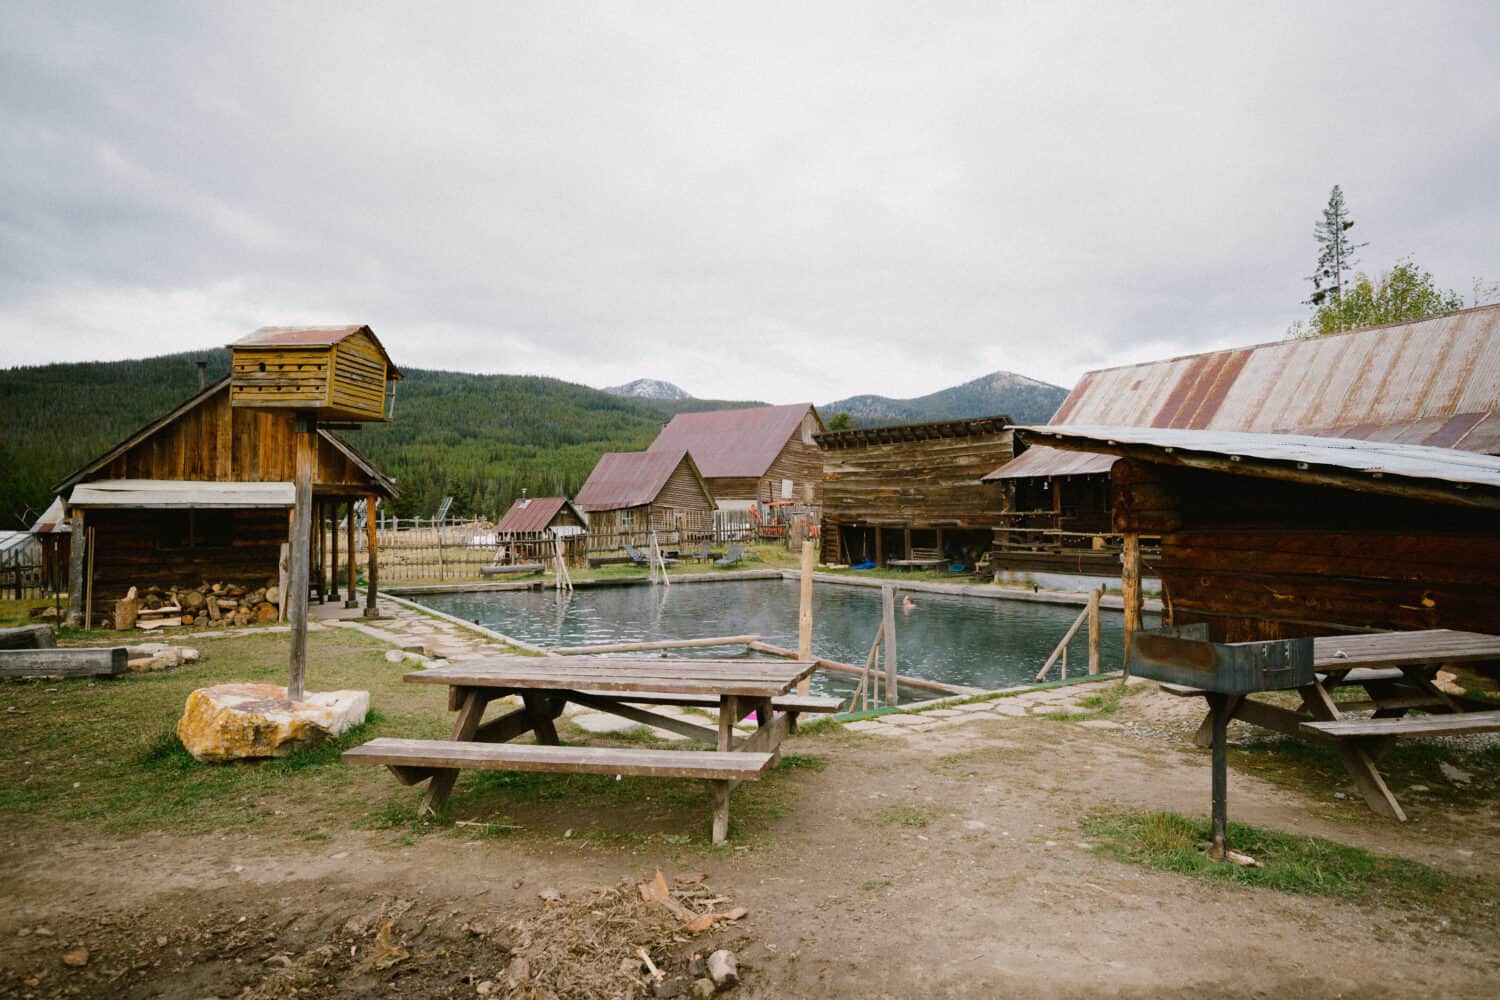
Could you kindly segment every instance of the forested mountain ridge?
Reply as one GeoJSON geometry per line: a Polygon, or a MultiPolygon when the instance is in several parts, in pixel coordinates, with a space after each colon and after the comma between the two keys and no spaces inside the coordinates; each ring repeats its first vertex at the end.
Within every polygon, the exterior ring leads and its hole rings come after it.
{"type": "MultiPolygon", "coordinates": [[[[393,507],[400,515],[432,514],[443,495],[455,496],[454,514],[499,517],[524,487],[533,495],[575,494],[603,452],[645,449],[666,421],[679,412],[764,405],[753,401],[641,399],[615,396],[581,385],[539,376],[496,375],[404,368],[405,379],[395,384],[394,421],[344,433],[384,471],[396,478],[402,494],[393,507]]],[[[56,364],[0,370],[0,529],[27,527],[52,500],[51,487],[68,474],[194,395],[198,389],[197,361],[206,361],[209,383],[228,375],[229,351],[216,349],[125,361],[56,364]]],[[[1045,420],[1056,406],[1049,393],[1037,408],[995,408],[995,391],[976,388],[998,376],[990,376],[917,400],[893,401],[880,397],[856,397],[896,404],[922,404],[914,416],[893,415],[868,406],[855,413],[848,400],[819,409],[826,420],[843,407],[865,424],[1007,413],[1019,420],[1045,420]]],[[[1022,379],[1052,392],[1060,401],[1063,390],[1022,379]]]]}
{"type": "Polygon", "coordinates": [[[859,426],[871,426],[948,420],[984,416],[1008,416],[1019,424],[1046,423],[1068,395],[1067,389],[1006,371],[997,371],[965,383],[915,398],[898,399],[877,395],[854,396],[820,406],[819,411],[825,422],[838,412],[848,412],[859,426]]]}

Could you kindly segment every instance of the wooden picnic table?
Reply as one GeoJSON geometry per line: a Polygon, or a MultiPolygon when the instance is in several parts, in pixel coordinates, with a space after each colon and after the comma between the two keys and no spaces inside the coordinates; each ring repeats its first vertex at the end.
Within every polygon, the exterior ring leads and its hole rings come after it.
{"type": "MultiPolygon", "coordinates": [[[[1500,659],[1500,636],[1449,630],[1414,631],[1314,637],[1314,683],[1296,689],[1302,703],[1296,710],[1243,696],[1230,696],[1229,717],[1280,733],[1330,744],[1337,752],[1352,780],[1373,812],[1404,821],[1406,816],[1375,764],[1398,738],[1500,731],[1500,712],[1494,704],[1444,692],[1434,682],[1435,671],[1446,665],[1500,659]],[[1335,701],[1330,691],[1350,685],[1363,688],[1368,698],[1360,701],[1335,701]],[[1350,715],[1361,710],[1374,710],[1370,718],[1350,715]],[[1413,708],[1435,714],[1408,717],[1413,708]]],[[[1193,741],[1202,748],[1212,744],[1212,712],[1207,714],[1193,741]]],[[[1197,688],[1163,683],[1163,689],[1178,696],[1208,695],[1197,688]]]]}
{"type": "Polygon", "coordinates": [[[379,738],[344,753],[350,761],[386,765],[405,785],[430,780],[419,810],[425,813],[443,805],[461,769],[524,770],[698,778],[711,781],[714,791],[713,842],[722,843],[727,835],[729,792],[738,781],[758,779],[776,757],[781,741],[795,729],[798,713],[838,711],[841,699],[790,694],[795,685],[813,671],[816,662],[795,660],[623,658],[584,656],[561,658],[506,655],[476,659],[404,675],[406,682],[447,685],[449,708],[458,712],[449,741],[379,738]],[[554,722],[570,702],[713,744],[712,751],[560,746],[554,722]],[[718,709],[716,729],[648,710],[641,705],[685,705],[718,709]],[[522,706],[485,722],[482,718],[490,701],[518,695],[522,706]],[[735,725],[754,712],[758,728],[746,737],[736,733],[735,725]],[[528,733],[535,734],[536,746],[511,742],[528,733]]]}

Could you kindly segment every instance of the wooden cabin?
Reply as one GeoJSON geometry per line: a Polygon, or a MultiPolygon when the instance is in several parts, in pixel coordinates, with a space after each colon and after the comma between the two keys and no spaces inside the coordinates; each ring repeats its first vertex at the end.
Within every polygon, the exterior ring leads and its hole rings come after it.
{"type": "MultiPolygon", "coordinates": [[[[70,618],[80,616],[91,584],[95,617],[133,586],[189,587],[208,582],[263,586],[279,578],[281,545],[288,541],[293,498],[295,409],[232,406],[230,380],[225,378],[144,427],[67,477],[53,489],[66,506],[71,543],[70,618]],[[91,564],[78,541],[92,537],[91,564]]],[[[370,513],[381,499],[397,496],[396,485],[345,439],[329,429],[319,429],[314,485],[315,525],[345,515],[344,533],[314,530],[314,587],[321,598],[335,597],[353,581],[354,502],[364,500],[370,513]]],[[[368,532],[367,611],[376,609],[376,547],[373,529],[368,532]]],[[[352,588],[345,604],[354,607],[352,588]]]]}
{"type": "Polygon", "coordinates": [[[574,505],[588,517],[590,551],[611,551],[630,545],[648,544],[654,530],[660,543],[676,544],[710,536],[716,503],[690,452],[647,451],[603,454],[575,498],[574,505]]]}
{"type": "Polygon", "coordinates": [[[991,544],[994,529],[999,523],[999,489],[981,481],[985,473],[1010,459],[1013,445],[1008,417],[1000,416],[946,422],[825,432],[814,437],[823,455],[822,559],[828,563],[889,565],[892,561],[974,565],[991,544]]]}
{"type": "Polygon", "coordinates": [[[581,566],[586,564],[586,545],[587,517],[565,497],[529,497],[524,495],[516,499],[495,527],[496,543],[508,548],[513,562],[545,561],[555,555],[555,538],[563,539],[564,557],[568,565],[581,566]]]}
{"type": "MultiPolygon", "coordinates": [[[[1300,434],[1424,445],[1500,455],[1500,304],[1409,322],[1088,372],[1071,392],[1048,426],[1080,427],[1099,426],[1300,434]]],[[[994,565],[999,569],[1112,574],[1119,563],[1120,537],[1110,531],[1113,455],[1065,451],[1042,445],[1019,449],[1014,460],[985,477],[1002,488],[1003,522],[995,537],[994,565]]]]}
{"type": "Polygon", "coordinates": [[[1444,628],[1500,634],[1500,604],[1493,599],[1500,585],[1500,458],[1420,445],[1316,437],[1169,429],[1092,428],[1017,431],[1025,441],[1117,457],[1111,476],[1112,525],[1117,532],[1160,535],[1159,573],[1166,624],[1207,623],[1213,640],[1233,642],[1347,632],[1444,628]]]}
{"type": "Polygon", "coordinates": [[[368,325],[335,327],[265,327],[230,345],[232,387],[231,400],[233,407],[280,408],[316,413],[319,419],[366,421],[386,421],[387,382],[403,378],[368,325]]]}
{"type": "Polygon", "coordinates": [[[814,506],[822,502],[822,457],[814,439],[824,428],[813,404],[797,404],[677,414],[663,429],[648,450],[673,454],[690,451],[716,501],[723,508],[745,509],[751,501],[791,501],[814,506]]]}

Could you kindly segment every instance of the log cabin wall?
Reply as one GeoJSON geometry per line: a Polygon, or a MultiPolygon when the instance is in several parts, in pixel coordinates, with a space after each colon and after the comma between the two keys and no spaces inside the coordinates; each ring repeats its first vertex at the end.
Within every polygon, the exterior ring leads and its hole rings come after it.
{"type": "Polygon", "coordinates": [[[1448,628],[1500,634],[1500,603],[1493,598],[1500,585],[1500,520],[1494,513],[1348,490],[1121,460],[1113,469],[1111,489],[1116,530],[1162,534],[1159,571],[1168,615],[1172,624],[1206,622],[1215,641],[1244,641],[1366,630],[1448,628]]]}
{"type": "Polygon", "coordinates": [[[284,510],[95,509],[87,512],[87,525],[95,531],[94,606],[96,614],[111,607],[131,586],[196,587],[206,582],[237,584],[252,588],[277,583],[280,545],[288,539],[288,513],[284,510]]]}
{"type": "MultiPolygon", "coordinates": [[[[1012,436],[1008,430],[979,434],[823,448],[822,529],[826,561],[843,561],[842,529],[879,524],[916,529],[993,529],[1000,524],[1002,488],[997,484],[981,482],[981,477],[1012,458],[1012,436]]],[[[891,551],[881,545],[881,560],[903,557],[904,551],[891,551]]]]}

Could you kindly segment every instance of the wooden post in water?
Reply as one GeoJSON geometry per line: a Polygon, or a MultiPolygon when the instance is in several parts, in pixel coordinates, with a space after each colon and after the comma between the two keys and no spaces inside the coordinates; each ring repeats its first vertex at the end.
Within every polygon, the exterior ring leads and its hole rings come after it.
{"type": "MultiPolygon", "coordinates": [[[[813,610],[812,600],[813,588],[813,572],[815,564],[815,544],[810,540],[804,540],[802,544],[801,556],[799,602],[799,631],[798,654],[801,660],[812,660],[812,644],[813,610]]],[[[797,685],[798,694],[807,695],[810,689],[810,678],[803,678],[797,685]]]]}
{"type": "Polygon", "coordinates": [[[1100,658],[1101,636],[1100,603],[1103,589],[1101,585],[1091,590],[1089,595],[1088,654],[1088,671],[1091,676],[1099,673],[1101,668],[1100,658]]]}
{"type": "Polygon", "coordinates": [[[895,624],[895,589],[893,585],[882,585],[882,617],[885,645],[885,662],[886,666],[885,697],[887,707],[898,704],[899,696],[897,685],[897,648],[895,624]]]}
{"type": "Polygon", "coordinates": [[[1127,678],[1129,669],[1129,653],[1132,635],[1142,627],[1141,593],[1140,584],[1141,560],[1139,534],[1126,532],[1123,536],[1122,555],[1122,594],[1124,606],[1125,662],[1122,666],[1127,678]]]}
{"type": "Polygon", "coordinates": [[[291,628],[291,641],[287,696],[292,701],[303,700],[305,681],[308,603],[310,584],[311,536],[313,509],[312,491],[317,448],[316,419],[313,413],[297,412],[295,426],[295,501],[291,545],[290,569],[287,595],[291,628]]]}

